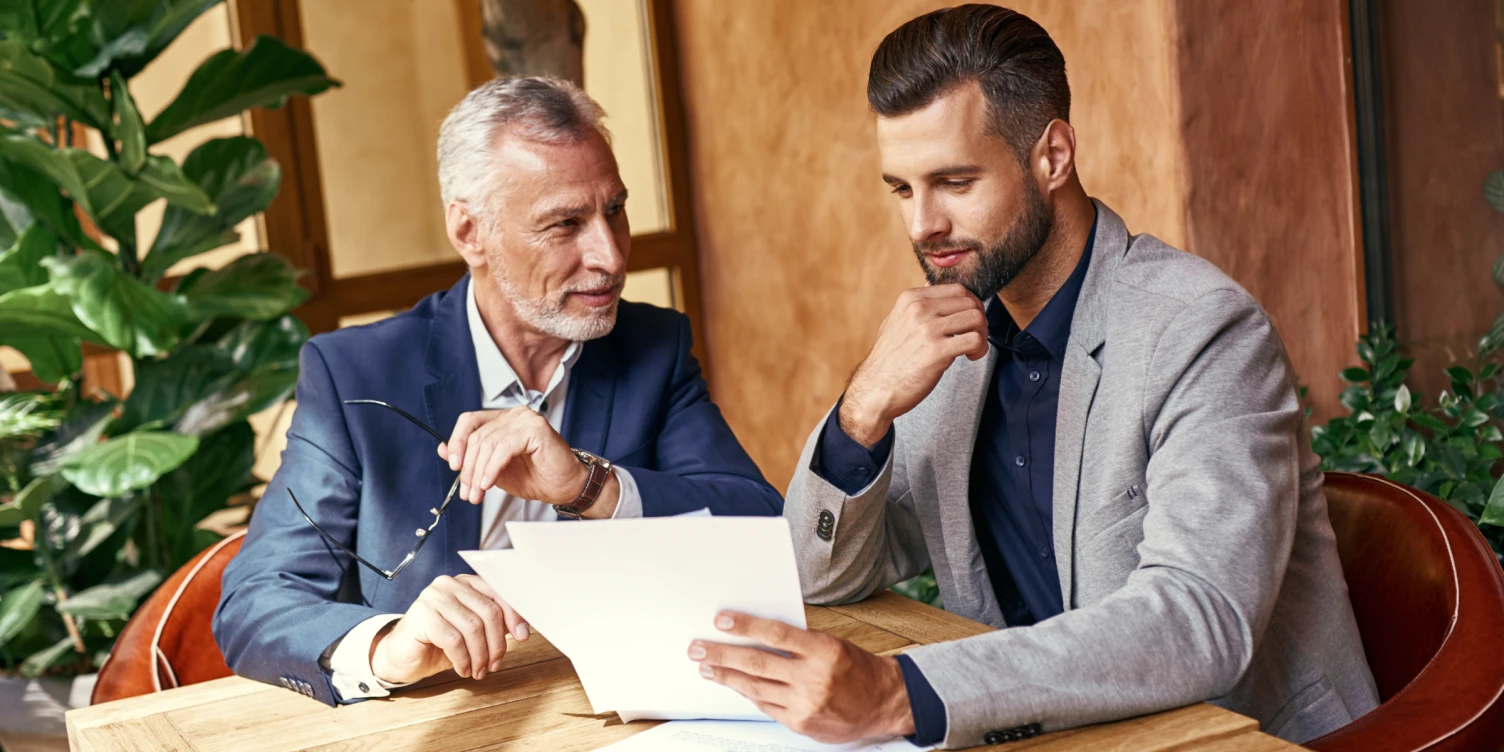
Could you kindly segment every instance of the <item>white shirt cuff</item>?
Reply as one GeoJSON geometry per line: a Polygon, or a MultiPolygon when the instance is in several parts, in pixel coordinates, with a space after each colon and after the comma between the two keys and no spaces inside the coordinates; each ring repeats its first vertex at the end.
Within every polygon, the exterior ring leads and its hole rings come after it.
{"type": "Polygon", "coordinates": [[[611,519],[642,518],[642,502],[638,487],[630,472],[624,468],[617,466],[612,468],[618,480],[619,486],[619,494],[617,506],[612,515],[611,519]]]}
{"type": "Polygon", "coordinates": [[[355,700],[389,696],[388,690],[403,687],[407,684],[385,682],[374,675],[370,662],[370,651],[377,633],[393,622],[401,618],[401,614],[382,614],[360,622],[335,644],[328,661],[332,685],[340,700],[346,702],[355,700]]]}

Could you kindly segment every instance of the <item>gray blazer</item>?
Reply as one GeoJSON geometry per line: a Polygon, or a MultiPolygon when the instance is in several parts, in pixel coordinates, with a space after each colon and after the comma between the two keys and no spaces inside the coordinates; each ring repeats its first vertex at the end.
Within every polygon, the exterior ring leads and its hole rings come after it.
{"type": "MultiPolygon", "coordinates": [[[[1210,263],[1146,235],[1130,236],[1122,220],[1099,201],[1093,257],[1076,308],[1061,377],[1054,470],[1053,533],[1065,612],[1044,622],[908,651],[947,707],[946,748],[979,745],[987,733],[1038,722],[1046,731],[1146,714],[1206,700],[1260,720],[1265,732],[1299,743],[1344,725],[1377,706],[1377,695],[1353,616],[1322,489],[1323,476],[1310,447],[1291,367],[1279,336],[1253,298],[1210,263]]],[[[974,532],[968,505],[968,469],[996,352],[977,362],[958,357],[926,400],[896,422],[895,446],[881,475],[857,496],[848,496],[811,470],[819,429],[808,440],[786,499],[805,598],[815,604],[851,603],[933,566],[946,609],[999,628],[1005,627],[974,532]],[[835,518],[827,541],[817,531],[825,511],[835,518]]]]}

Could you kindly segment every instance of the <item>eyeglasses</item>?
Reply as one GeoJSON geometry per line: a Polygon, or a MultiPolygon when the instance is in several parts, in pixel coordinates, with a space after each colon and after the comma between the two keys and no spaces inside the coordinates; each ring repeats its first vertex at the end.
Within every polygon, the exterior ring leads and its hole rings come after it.
{"type": "MultiPolygon", "coordinates": [[[[393,580],[412,562],[422,549],[450,505],[460,485],[460,479],[457,475],[440,506],[428,510],[435,518],[427,527],[416,529],[417,543],[395,568],[388,570],[376,566],[345,546],[317,524],[301,505],[290,487],[288,493],[300,513],[326,541],[351,557],[357,562],[389,581],[393,580]]],[[[391,410],[429,433],[441,443],[447,441],[446,437],[414,416],[399,408],[380,400],[344,400],[344,405],[373,405],[391,410]]]]}

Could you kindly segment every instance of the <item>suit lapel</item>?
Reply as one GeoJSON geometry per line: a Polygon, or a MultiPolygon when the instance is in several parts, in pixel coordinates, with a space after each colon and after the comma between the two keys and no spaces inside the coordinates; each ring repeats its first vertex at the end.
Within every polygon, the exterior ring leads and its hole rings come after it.
{"type": "Polygon", "coordinates": [[[586,342],[570,377],[561,434],[569,445],[605,457],[615,390],[615,379],[610,376],[617,370],[613,367],[615,359],[610,335],[603,338],[586,342]]]}
{"type": "MultiPolygon", "coordinates": [[[[999,356],[994,348],[985,359],[973,362],[963,357],[956,360],[919,410],[915,424],[926,426],[931,433],[927,436],[917,436],[920,445],[934,449],[920,455],[929,458],[938,504],[936,511],[943,544],[941,554],[930,557],[937,572],[947,570],[955,592],[942,594],[948,609],[986,623],[1001,624],[1002,619],[975,533],[969,502],[970,471],[978,427],[992,371],[999,356]]],[[[910,469],[911,482],[916,476],[915,469],[910,469]]]]}
{"type": "MultiPolygon", "coordinates": [[[[477,361],[465,306],[467,287],[471,279],[468,275],[453,287],[441,302],[430,325],[426,365],[430,380],[424,389],[427,420],[434,429],[448,436],[462,413],[479,410],[482,403],[477,361]]],[[[445,558],[445,573],[454,574],[470,571],[457,552],[472,549],[479,545],[481,526],[481,507],[458,499],[451,503],[438,530],[445,558]]],[[[440,502],[456,476],[443,461],[432,462],[434,505],[440,502]]]]}
{"type": "Polygon", "coordinates": [[[1091,407],[1101,376],[1101,368],[1095,356],[1104,343],[1111,284],[1119,261],[1127,251],[1128,235],[1123,221],[1102,203],[1094,201],[1098,215],[1092,258],[1072,319],[1072,326],[1064,363],[1057,411],[1053,495],[1053,535],[1063,603],[1066,610],[1073,608],[1074,570],[1074,538],[1086,428],[1091,407]]]}

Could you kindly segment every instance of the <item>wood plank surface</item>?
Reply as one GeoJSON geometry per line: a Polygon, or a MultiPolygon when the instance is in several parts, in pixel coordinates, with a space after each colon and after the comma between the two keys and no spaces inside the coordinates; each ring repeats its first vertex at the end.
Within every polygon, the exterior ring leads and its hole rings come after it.
{"type": "MultiPolygon", "coordinates": [[[[459,751],[482,750],[567,752],[598,749],[654,726],[655,722],[622,723],[614,714],[594,715],[569,661],[540,634],[524,642],[510,641],[505,668],[481,681],[461,680],[449,672],[386,698],[332,708],[283,688],[234,677],[71,711],[67,718],[72,748],[86,752],[120,752],[128,750],[180,750],[198,752],[255,752],[259,750],[319,750],[325,752],[355,752],[369,749],[459,751]]],[[[1299,748],[1260,733],[1254,720],[1204,703],[1149,716],[1048,734],[1005,746],[1011,750],[1160,750],[1209,749],[1218,752],[1279,752],[1299,748]]],[[[966,637],[990,630],[987,626],[884,592],[861,603],[830,608],[806,607],[808,626],[835,635],[875,653],[889,655],[923,644],[966,637]]]]}

